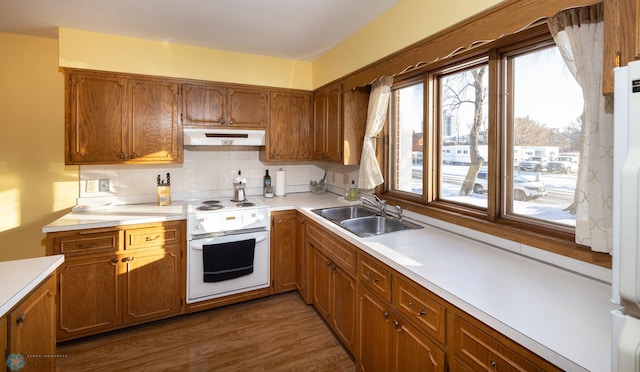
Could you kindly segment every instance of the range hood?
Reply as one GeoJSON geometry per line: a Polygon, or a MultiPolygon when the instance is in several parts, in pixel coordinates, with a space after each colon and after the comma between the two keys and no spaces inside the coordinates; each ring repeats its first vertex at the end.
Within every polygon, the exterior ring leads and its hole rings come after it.
{"type": "Polygon", "coordinates": [[[256,130],[204,128],[183,128],[184,145],[195,146],[221,146],[225,145],[232,146],[265,146],[265,130],[256,130]]]}

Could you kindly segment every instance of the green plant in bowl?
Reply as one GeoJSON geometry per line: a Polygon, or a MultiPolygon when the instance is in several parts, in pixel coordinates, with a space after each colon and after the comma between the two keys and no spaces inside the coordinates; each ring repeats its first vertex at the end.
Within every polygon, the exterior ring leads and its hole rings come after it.
{"type": "Polygon", "coordinates": [[[322,178],[318,181],[311,180],[310,183],[310,191],[313,193],[322,193],[326,192],[327,188],[327,184],[325,183],[326,175],[326,170],[322,178]]]}

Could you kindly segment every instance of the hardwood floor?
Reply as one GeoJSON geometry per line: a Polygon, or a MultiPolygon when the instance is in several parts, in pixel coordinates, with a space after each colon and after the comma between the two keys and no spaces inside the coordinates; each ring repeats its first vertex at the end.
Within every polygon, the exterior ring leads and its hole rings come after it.
{"type": "Polygon", "coordinates": [[[354,363],[312,307],[305,304],[295,291],[287,293],[185,316],[61,345],[57,349],[57,371],[115,371],[124,370],[149,371],[355,371],[354,363]]]}

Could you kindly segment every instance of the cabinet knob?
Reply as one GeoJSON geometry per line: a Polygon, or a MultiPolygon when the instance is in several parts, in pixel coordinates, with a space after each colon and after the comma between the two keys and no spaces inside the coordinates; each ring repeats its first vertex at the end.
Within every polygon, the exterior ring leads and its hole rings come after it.
{"type": "Polygon", "coordinates": [[[229,123],[229,125],[233,125],[234,124],[234,120],[232,118],[229,123]]]}
{"type": "Polygon", "coordinates": [[[223,125],[227,124],[226,123],[224,119],[222,120],[221,120],[220,124],[223,125]]]}
{"type": "Polygon", "coordinates": [[[389,314],[387,313],[389,312],[383,311],[382,314],[384,318],[384,319],[388,319],[389,314]]]}
{"type": "Polygon", "coordinates": [[[26,313],[23,313],[16,319],[16,323],[19,324],[23,324],[25,322],[26,318],[26,313]]]}
{"type": "Polygon", "coordinates": [[[397,330],[399,332],[403,331],[402,330],[402,328],[400,324],[397,320],[394,320],[393,323],[393,328],[397,330]]]}
{"type": "Polygon", "coordinates": [[[497,362],[493,360],[490,360],[490,363],[493,368],[494,371],[497,371],[497,362]]]}
{"type": "Polygon", "coordinates": [[[112,264],[117,264],[119,260],[117,259],[119,258],[113,258],[111,261],[112,264]]]}
{"type": "Polygon", "coordinates": [[[119,156],[120,159],[125,159],[125,154],[124,153],[120,153],[119,156]]]}

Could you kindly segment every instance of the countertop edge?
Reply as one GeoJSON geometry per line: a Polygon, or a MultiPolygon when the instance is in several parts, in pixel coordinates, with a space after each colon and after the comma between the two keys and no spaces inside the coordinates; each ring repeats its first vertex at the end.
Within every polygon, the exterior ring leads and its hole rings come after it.
{"type": "Polygon", "coordinates": [[[39,267],[27,284],[18,291],[11,295],[7,301],[0,306],[0,317],[4,316],[26,296],[59,267],[64,261],[64,255],[55,255],[53,256],[47,256],[28,259],[9,261],[4,261],[3,264],[21,264],[26,263],[27,260],[36,260],[41,261],[39,267]]]}

